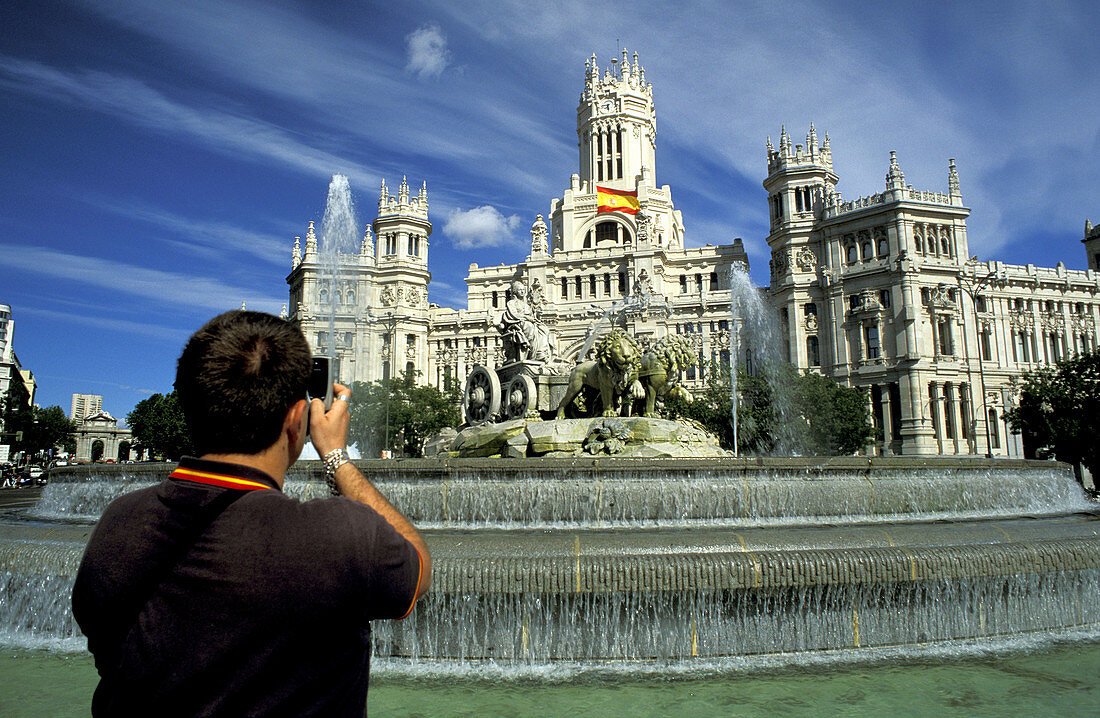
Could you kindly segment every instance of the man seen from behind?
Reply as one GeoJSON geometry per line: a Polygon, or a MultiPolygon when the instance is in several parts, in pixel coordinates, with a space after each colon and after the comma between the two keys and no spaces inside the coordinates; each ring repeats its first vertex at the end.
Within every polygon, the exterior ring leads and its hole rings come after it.
{"type": "Polygon", "coordinates": [[[334,383],[335,399],[327,413],[321,400],[305,398],[312,354],[300,330],[284,320],[259,312],[233,311],[215,317],[191,337],[179,358],[175,385],[198,458],[186,457],[164,483],[121,496],[106,509],[89,542],[73,590],[73,614],[86,637],[101,679],[92,701],[93,716],[151,715],[164,716],[363,716],[366,711],[370,650],[370,619],[404,618],[430,583],[430,557],[417,531],[348,460],[346,451],[350,390],[334,383]],[[338,497],[300,502],[281,493],[286,473],[304,448],[307,430],[338,497]]]}

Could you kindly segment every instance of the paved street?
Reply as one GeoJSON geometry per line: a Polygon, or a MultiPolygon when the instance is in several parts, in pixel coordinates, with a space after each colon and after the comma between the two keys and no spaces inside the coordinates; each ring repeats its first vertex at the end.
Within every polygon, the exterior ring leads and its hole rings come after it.
{"type": "Polygon", "coordinates": [[[0,489],[0,509],[9,508],[25,508],[33,506],[38,500],[42,491],[42,487],[31,487],[29,488],[12,489],[10,488],[0,489]]]}

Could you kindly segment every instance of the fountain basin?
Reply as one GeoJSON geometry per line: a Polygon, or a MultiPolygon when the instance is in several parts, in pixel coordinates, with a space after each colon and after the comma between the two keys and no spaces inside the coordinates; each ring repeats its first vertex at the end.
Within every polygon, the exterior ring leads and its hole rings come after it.
{"type": "MultiPolygon", "coordinates": [[[[927,459],[654,461],[568,460],[358,462],[367,475],[421,526],[434,558],[433,586],[409,620],[374,624],[374,652],[380,658],[435,662],[492,660],[516,663],[661,661],[889,646],[918,646],[937,642],[1100,627],[1100,518],[1064,465],[1040,462],[927,459]]],[[[9,511],[0,523],[0,584],[7,609],[0,620],[0,642],[24,642],[21,637],[46,635],[52,640],[80,642],[66,599],[91,525],[30,517],[9,511]]],[[[56,475],[35,514],[66,493],[86,499],[88,485],[111,483],[100,467],[78,467],[56,475]]],[[[319,467],[306,464],[287,483],[288,494],[322,495],[319,467]]],[[[166,476],[168,465],[114,468],[128,488],[166,476]]]]}
{"type": "MultiPolygon", "coordinates": [[[[496,528],[671,527],[789,525],[1044,515],[1090,510],[1091,506],[1066,466],[1050,462],[930,458],[644,459],[592,458],[389,460],[356,460],[357,467],[409,518],[422,527],[496,528]]],[[[171,467],[166,464],[125,465],[106,474],[101,466],[64,467],[51,473],[51,480],[32,515],[39,518],[94,521],[113,497],[164,479],[171,467]]],[[[286,493],[305,499],[328,496],[320,461],[297,463],[287,478],[286,493]]]]}

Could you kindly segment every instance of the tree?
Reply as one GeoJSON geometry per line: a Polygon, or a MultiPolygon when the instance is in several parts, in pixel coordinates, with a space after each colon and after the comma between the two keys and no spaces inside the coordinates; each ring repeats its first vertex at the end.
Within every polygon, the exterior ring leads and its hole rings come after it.
{"type": "MultiPolygon", "coordinates": [[[[742,370],[738,370],[738,454],[797,453],[811,455],[845,455],[855,453],[868,442],[873,432],[868,414],[865,390],[857,387],[843,387],[830,378],[811,373],[799,374],[791,364],[768,366],[751,375],[742,370]]],[[[710,366],[706,385],[688,401],[672,396],[666,402],[666,410],[672,418],[689,418],[697,421],[718,437],[722,448],[733,448],[732,398],[729,366],[710,366]]]]}
{"type": "Polygon", "coordinates": [[[458,406],[460,398],[456,387],[452,384],[445,392],[430,386],[416,385],[416,372],[407,371],[402,377],[369,383],[357,382],[352,385],[351,419],[348,439],[356,444],[363,456],[377,456],[382,449],[391,449],[409,456],[421,456],[424,440],[446,427],[456,427],[461,421],[458,406]]]}
{"type": "Polygon", "coordinates": [[[807,372],[798,378],[795,387],[795,402],[805,422],[806,430],[803,435],[803,445],[809,455],[851,455],[863,448],[872,438],[873,428],[868,416],[866,388],[842,386],[832,379],[815,373],[807,372]]]}
{"type": "Polygon", "coordinates": [[[29,425],[23,427],[23,440],[20,444],[20,449],[31,456],[50,451],[59,446],[71,453],[75,450],[75,423],[67,417],[63,409],[59,405],[46,408],[33,407],[31,413],[32,419],[29,425]]]}
{"type": "Polygon", "coordinates": [[[175,391],[168,394],[155,394],[139,402],[127,416],[127,423],[131,430],[134,445],[152,454],[158,454],[172,460],[177,460],[183,455],[193,452],[190,436],[175,391]]]}
{"type": "Polygon", "coordinates": [[[1100,444],[1096,441],[1100,432],[1100,351],[1093,351],[1060,361],[1053,367],[1044,367],[1024,375],[1019,384],[1020,397],[1018,406],[1006,412],[1005,417],[1015,432],[1022,434],[1026,453],[1035,458],[1053,458],[1075,465],[1082,464],[1095,476],[1100,476],[1100,444]]]}

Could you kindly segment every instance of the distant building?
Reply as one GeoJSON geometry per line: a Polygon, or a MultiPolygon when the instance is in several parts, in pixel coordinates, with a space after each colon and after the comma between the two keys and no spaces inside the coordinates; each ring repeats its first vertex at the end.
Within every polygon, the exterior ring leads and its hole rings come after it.
{"type": "MultiPolygon", "coordinates": [[[[970,257],[960,179],[953,159],[947,162],[947,192],[919,190],[907,185],[897,156],[891,151],[883,190],[848,202],[840,196],[827,133],[820,144],[813,124],[802,145],[781,129],[778,149],[767,140],[765,190],[770,211],[771,285],[763,291],[780,316],[784,353],[795,366],[832,377],[843,384],[868,388],[869,408],[880,437],[873,449],[876,453],[1023,456],[1020,439],[1009,432],[1003,416],[1016,400],[1013,379],[1072,354],[1097,348],[1096,324],[1100,318],[1100,229],[1085,224],[1086,271],[976,261],[970,257]]],[[[296,237],[289,277],[291,318],[299,322],[314,349],[337,354],[344,381],[373,380],[415,368],[428,383],[443,387],[448,377],[462,382],[473,365],[500,366],[505,352],[497,326],[513,282],[523,284],[532,312],[554,331],[560,356],[577,359],[590,326],[613,307],[620,307],[620,323],[644,341],[675,333],[689,335],[699,361],[682,376],[687,387],[701,383],[707,360],[730,360],[730,300],[726,275],[732,263],[748,262],[740,239],[688,249],[684,219],[673,204],[671,188],[655,180],[656,113],[644,69],[624,51],[602,75],[594,57],[588,62],[577,114],[579,170],[549,207],[548,224],[539,214],[532,225],[530,254],[521,263],[468,269],[466,310],[427,305],[427,237],[431,234],[425,187],[412,199],[404,179],[395,198],[383,186],[376,219],[365,235],[359,255],[339,257],[336,284],[318,256],[311,222],[304,253],[296,237]],[[371,228],[380,243],[375,257],[371,228]]]]}
{"type": "Polygon", "coordinates": [[[88,394],[73,394],[71,406],[70,419],[78,423],[82,422],[85,418],[103,411],[103,399],[102,395],[88,394]]]}
{"type": "MultiPolygon", "coordinates": [[[[14,323],[10,305],[0,304],[0,398],[17,405],[29,407],[33,405],[36,385],[32,372],[28,369],[23,369],[14,349],[14,323]]],[[[11,444],[14,438],[4,425],[3,413],[0,413],[0,463],[11,461],[11,444]]]]}
{"type": "Polygon", "coordinates": [[[98,460],[124,461],[130,458],[132,441],[130,429],[118,427],[116,419],[104,410],[86,417],[78,425],[75,433],[76,439],[76,447],[75,460],[84,462],[98,460]]]}

